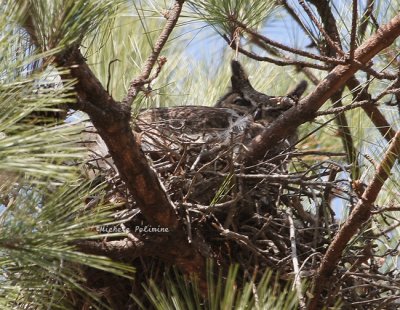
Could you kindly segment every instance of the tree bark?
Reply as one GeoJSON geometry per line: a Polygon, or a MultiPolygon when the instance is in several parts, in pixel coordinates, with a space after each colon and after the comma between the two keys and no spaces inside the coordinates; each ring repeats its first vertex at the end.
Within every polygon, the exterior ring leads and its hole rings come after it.
{"type": "Polygon", "coordinates": [[[385,48],[391,45],[396,38],[400,35],[400,15],[397,15],[387,24],[380,27],[375,34],[355,51],[355,61],[345,65],[338,65],[319,83],[312,93],[303,99],[294,107],[287,111],[270,126],[263,131],[263,133],[253,139],[246,157],[245,161],[248,165],[264,157],[266,151],[272,147],[282,139],[294,133],[301,124],[314,119],[315,113],[337,90],[344,86],[349,79],[360,69],[361,64],[365,65],[377,54],[385,48]]]}

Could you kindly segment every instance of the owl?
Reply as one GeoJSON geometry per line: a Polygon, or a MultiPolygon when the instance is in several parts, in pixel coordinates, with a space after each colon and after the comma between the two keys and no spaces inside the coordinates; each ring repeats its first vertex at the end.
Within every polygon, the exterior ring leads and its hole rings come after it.
{"type": "Polygon", "coordinates": [[[249,80],[242,65],[237,61],[233,60],[231,63],[232,74],[231,81],[231,90],[219,99],[215,105],[215,107],[232,109],[241,114],[251,114],[254,118],[254,120],[260,122],[265,126],[272,122],[284,112],[293,106],[300,98],[307,88],[307,82],[303,80],[286,96],[269,96],[254,89],[249,80]]]}
{"type": "MultiPolygon", "coordinates": [[[[199,152],[212,154],[212,150],[219,149],[231,145],[245,145],[285,111],[292,107],[296,103],[307,87],[307,83],[303,81],[292,91],[286,96],[269,96],[254,89],[249,80],[241,64],[234,60],[231,64],[232,75],[231,80],[231,89],[217,101],[213,107],[203,106],[180,106],[176,107],[147,109],[140,112],[134,122],[133,129],[138,138],[138,142],[143,151],[154,160],[167,156],[174,156],[174,154],[181,154],[189,144],[192,150],[194,146],[199,145],[199,152]]],[[[107,158],[107,149],[104,143],[92,128],[89,132],[93,142],[88,144],[92,154],[107,158]]],[[[235,152],[239,153],[239,148],[235,147],[235,152]]]]}

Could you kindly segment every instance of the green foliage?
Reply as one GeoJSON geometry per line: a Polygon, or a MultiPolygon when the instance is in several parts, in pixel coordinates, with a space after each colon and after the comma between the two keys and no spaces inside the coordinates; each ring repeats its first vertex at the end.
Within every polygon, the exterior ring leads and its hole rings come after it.
{"type": "MultiPolygon", "coordinates": [[[[165,281],[162,286],[151,280],[149,284],[145,286],[146,293],[148,300],[155,309],[165,310],[166,309],[206,309],[210,310],[225,309],[283,309],[287,310],[294,309],[298,309],[298,305],[294,291],[289,290],[289,284],[286,288],[282,288],[278,282],[278,278],[273,276],[272,270],[266,270],[263,277],[256,283],[250,280],[240,280],[237,266],[231,267],[226,277],[220,272],[216,275],[212,265],[207,268],[207,293],[203,294],[197,285],[198,281],[192,278],[190,279],[186,278],[179,273],[169,274],[165,277],[165,281]]],[[[137,296],[133,296],[142,309],[147,309],[137,296]]]]}
{"type": "MultiPolygon", "coordinates": [[[[73,160],[82,156],[82,150],[76,144],[81,127],[71,124],[43,127],[24,121],[28,117],[36,112],[57,111],[57,107],[71,102],[71,82],[65,81],[63,86],[52,90],[52,92],[40,90],[40,83],[53,80],[54,75],[62,73],[63,71],[35,72],[35,64],[56,51],[51,51],[41,54],[15,54],[15,50],[28,47],[21,37],[23,31],[8,31],[8,23],[0,23],[0,33],[9,40],[0,41],[0,52],[2,56],[0,63],[0,108],[1,112],[0,119],[0,176],[2,180],[18,174],[31,178],[29,182],[64,182],[72,177],[77,169],[65,164],[65,160],[73,160]],[[15,43],[15,47],[11,48],[9,42],[15,43]]],[[[7,9],[3,14],[7,13],[7,9]]]]}
{"type": "Polygon", "coordinates": [[[20,188],[18,193],[9,202],[7,207],[0,216],[1,227],[0,250],[0,265],[3,271],[3,276],[0,282],[0,302],[5,306],[10,308],[24,305],[55,308],[75,308],[65,296],[74,292],[94,302],[98,298],[84,287],[85,281],[81,266],[85,265],[123,276],[127,276],[134,271],[130,267],[114,262],[107,258],[82,253],[73,245],[78,241],[102,237],[95,232],[96,225],[106,225],[112,223],[112,211],[108,208],[99,208],[94,212],[82,212],[82,200],[86,197],[99,194],[99,189],[90,189],[90,184],[67,183],[54,189],[47,190],[43,187],[30,187],[20,188]]]}
{"type": "MultiPolygon", "coordinates": [[[[16,10],[14,4],[6,2],[0,11],[0,123],[0,264],[2,272],[0,280],[0,305],[1,309],[29,308],[74,309],[73,300],[65,297],[72,294],[80,295],[103,308],[94,294],[84,287],[84,277],[82,266],[88,266],[122,276],[128,277],[132,276],[133,268],[114,262],[107,258],[81,253],[77,246],[83,240],[93,240],[103,237],[96,232],[96,226],[113,223],[113,210],[106,206],[85,211],[85,200],[92,197],[102,198],[102,187],[95,188],[80,177],[78,162],[82,161],[84,154],[83,149],[77,144],[82,126],[73,123],[38,125],[35,119],[26,121],[33,113],[52,112],[60,111],[58,107],[71,102],[72,82],[64,81],[57,86],[53,77],[63,73],[62,69],[50,68],[44,72],[36,69],[44,57],[49,57],[58,50],[50,50],[43,54],[34,53],[30,48],[21,29],[10,29],[11,22],[23,19],[24,10],[16,10]],[[54,88],[42,90],[39,85],[53,82],[54,88]]],[[[61,29],[51,29],[50,25],[60,16],[50,15],[63,8],[61,2],[32,1],[32,5],[38,10],[38,22],[42,22],[43,40],[47,46],[72,43],[77,39],[76,32],[82,30],[63,20],[61,29]],[[74,31],[69,34],[63,32],[74,31]],[[59,36],[59,40],[52,40],[59,36]]],[[[88,14],[81,2],[69,1],[70,9],[64,17],[74,20],[78,14],[88,14]]],[[[90,22],[81,24],[78,19],[75,23],[89,28],[96,24],[90,22]]],[[[92,13],[100,16],[99,7],[104,7],[99,3],[90,9],[98,8],[92,13]]]]}
{"type": "Polygon", "coordinates": [[[223,33],[233,33],[236,29],[237,25],[232,22],[239,21],[245,24],[249,27],[254,28],[263,24],[273,15],[274,10],[276,7],[276,1],[256,1],[236,0],[232,1],[225,0],[221,1],[217,0],[213,0],[209,1],[189,1],[189,4],[200,17],[208,23],[223,33]]]}
{"type": "Polygon", "coordinates": [[[210,206],[213,206],[223,199],[232,189],[234,186],[234,184],[232,184],[232,175],[228,175],[224,180],[223,182],[216,192],[214,197],[210,204],[210,206]]]}
{"type": "Polygon", "coordinates": [[[119,1],[77,0],[79,1],[71,0],[56,1],[48,0],[32,0],[28,1],[18,1],[18,9],[23,17],[29,12],[30,20],[26,21],[35,26],[37,43],[44,51],[67,46],[77,43],[88,33],[95,29],[107,18],[112,17],[113,12],[123,1],[119,1]]]}

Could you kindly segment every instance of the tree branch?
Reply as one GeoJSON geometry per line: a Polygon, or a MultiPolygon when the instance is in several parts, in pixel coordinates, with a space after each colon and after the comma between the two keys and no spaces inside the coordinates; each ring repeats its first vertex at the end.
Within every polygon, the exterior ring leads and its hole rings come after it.
{"type": "Polygon", "coordinates": [[[357,4],[358,2],[357,0],[353,0],[352,3],[352,17],[351,36],[349,56],[352,61],[354,58],[354,53],[356,46],[356,40],[357,24],[357,20],[358,16],[357,12],[358,8],[357,4]]]}
{"type": "Polygon", "coordinates": [[[278,66],[285,66],[292,65],[316,69],[321,70],[329,70],[330,68],[329,66],[325,65],[316,64],[308,62],[302,61],[293,60],[287,57],[281,57],[284,59],[276,59],[266,56],[261,56],[254,53],[246,50],[236,45],[235,40],[230,40],[226,35],[222,35],[223,38],[233,50],[236,50],[242,54],[254,60],[272,63],[278,66]]]}
{"type": "Polygon", "coordinates": [[[354,75],[347,81],[346,85],[352,93],[354,98],[360,101],[368,101],[370,102],[362,106],[362,108],[380,133],[388,142],[393,139],[395,135],[395,131],[378,108],[371,100],[370,96],[367,92],[363,90],[363,88],[360,83],[354,75]]]}
{"type": "Polygon", "coordinates": [[[184,0],[176,0],[174,6],[167,16],[167,21],[163,29],[156,42],[150,55],[147,59],[143,67],[141,74],[137,77],[131,81],[126,97],[122,101],[124,105],[130,106],[136,97],[140,89],[144,84],[149,83],[148,79],[154,66],[158,59],[160,53],[166,43],[178,20],[183,6],[184,0]]]}
{"type": "Polygon", "coordinates": [[[358,32],[361,39],[364,37],[369,20],[371,18],[374,7],[375,0],[368,0],[366,6],[365,10],[362,17],[361,18],[361,22],[359,26],[358,32]]]}
{"type": "Polygon", "coordinates": [[[119,104],[108,94],[87,64],[77,47],[56,56],[55,61],[59,66],[69,67],[71,76],[76,79],[75,89],[81,104],[80,109],[88,114],[98,133],[106,144],[122,179],[134,197],[141,211],[150,223],[173,229],[177,227],[178,223],[174,207],[168,196],[165,192],[156,174],[149,165],[146,158],[141,149],[130,126],[130,107],[119,104]]]}
{"type": "MultiPolygon", "coordinates": [[[[353,63],[349,64],[336,66],[318,85],[313,92],[303,99],[294,107],[287,111],[259,135],[252,140],[245,160],[248,164],[264,157],[265,152],[282,139],[294,133],[297,128],[302,124],[313,119],[317,110],[338,90],[345,85],[348,80],[360,69],[359,65],[353,63]]],[[[365,64],[369,61],[382,50],[392,44],[395,39],[400,35],[400,15],[396,15],[388,24],[379,28],[375,34],[355,51],[355,61],[365,64]]]]}
{"type": "Polygon", "coordinates": [[[333,273],[338,263],[345,248],[350,240],[356,233],[359,228],[370,218],[373,205],[377,197],[389,175],[392,168],[396,160],[400,154],[400,131],[397,132],[388,149],[372,180],[351,214],[344,224],[340,229],[333,240],[323,258],[320,266],[314,280],[314,292],[308,310],[319,309],[318,304],[319,296],[328,280],[329,276],[333,273]]]}
{"type": "Polygon", "coordinates": [[[288,52],[320,61],[337,65],[338,64],[345,64],[345,61],[336,58],[319,55],[308,52],[304,50],[293,48],[286,45],[273,40],[255,31],[248,27],[243,23],[239,21],[235,21],[236,24],[243,29],[243,31],[247,33],[252,36],[253,36],[267,44],[268,44],[288,52]]]}
{"type": "MultiPolygon", "coordinates": [[[[345,55],[341,48],[341,46],[336,42],[340,42],[339,37],[338,37],[334,40],[332,40],[332,39],[325,30],[315,17],[311,10],[310,9],[303,0],[298,0],[299,4],[303,7],[304,10],[323,35],[325,39],[330,46],[338,55],[343,56],[345,55]]],[[[314,1],[311,2],[314,3],[314,1]]]]}
{"type": "Polygon", "coordinates": [[[128,259],[131,261],[140,256],[146,256],[148,251],[145,245],[147,245],[141,241],[137,240],[137,242],[126,238],[122,240],[98,241],[87,240],[76,242],[75,246],[81,251],[88,254],[106,256],[113,259],[121,261],[125,261],[128,259]]]}

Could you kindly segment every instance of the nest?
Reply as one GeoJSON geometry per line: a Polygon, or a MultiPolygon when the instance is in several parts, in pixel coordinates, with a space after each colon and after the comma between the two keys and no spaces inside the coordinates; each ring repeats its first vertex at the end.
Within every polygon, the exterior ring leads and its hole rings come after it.
{"type": "MultiPolygon", "coordinates": [[[[338,229],[338,221],[332,209],[332,200],[336,197],[347,200],[349,205],[354,205],[359,197],[352,191],[348,180],[340,177],[348,175],[348,166],[332,160],[344,155],[312,150],[297,150],[284,140],[272,150],[267,150],[264,159],[251,167],[244,167],[241,161],[246,152],[246,145],[259,131],[259,125],[228,110],[211,108],[200,108],[192,118],[177,109],[169,119],[166,115],[154,117],[151,111],[140,115],[135,126],[141,138],[142,148],[159,177],[186,227],[188,238],[192,241],[200,236],[207,246],[198,249],[207,257],[212,257],[219,265],[226,266],[236,262],[244,273],[259,279],[266,268],[271,268],[278,273],[282,281],[297,281],[311,279],[318,268],[324,253],[338,229]],[[226,116],[213,119],[214,110],[226,116]],[[199,123],[197,119],[207,119],[209,123],[199,123]],[[208,118],[197,117],[203,112],[208,118]]],[[[370,309],[380,304],[382,296],[391,292],[396,278],[393,274],[383,274],[379,272],[381,259],[374,256],[374,239],[379,238],[366,230],[348,248],[331,280],[329,291],[334,294],[326,292],[326,304],[333,305],[340,298],[344,305],[356,309],[370,309]],[[376,299],[376,304],[371,303],[370,299],[376,299]],[[379,275],[379,282],[373,280],[379,275]]],[[[107,156],[93,151],[90,163],[91,170],[109,181],[109,200],[122,202],[120,215],[130,214],[129,229],[144,221],[107,156]]],[[[165,114],[172,110],[157,110],[165,114]]]]}

